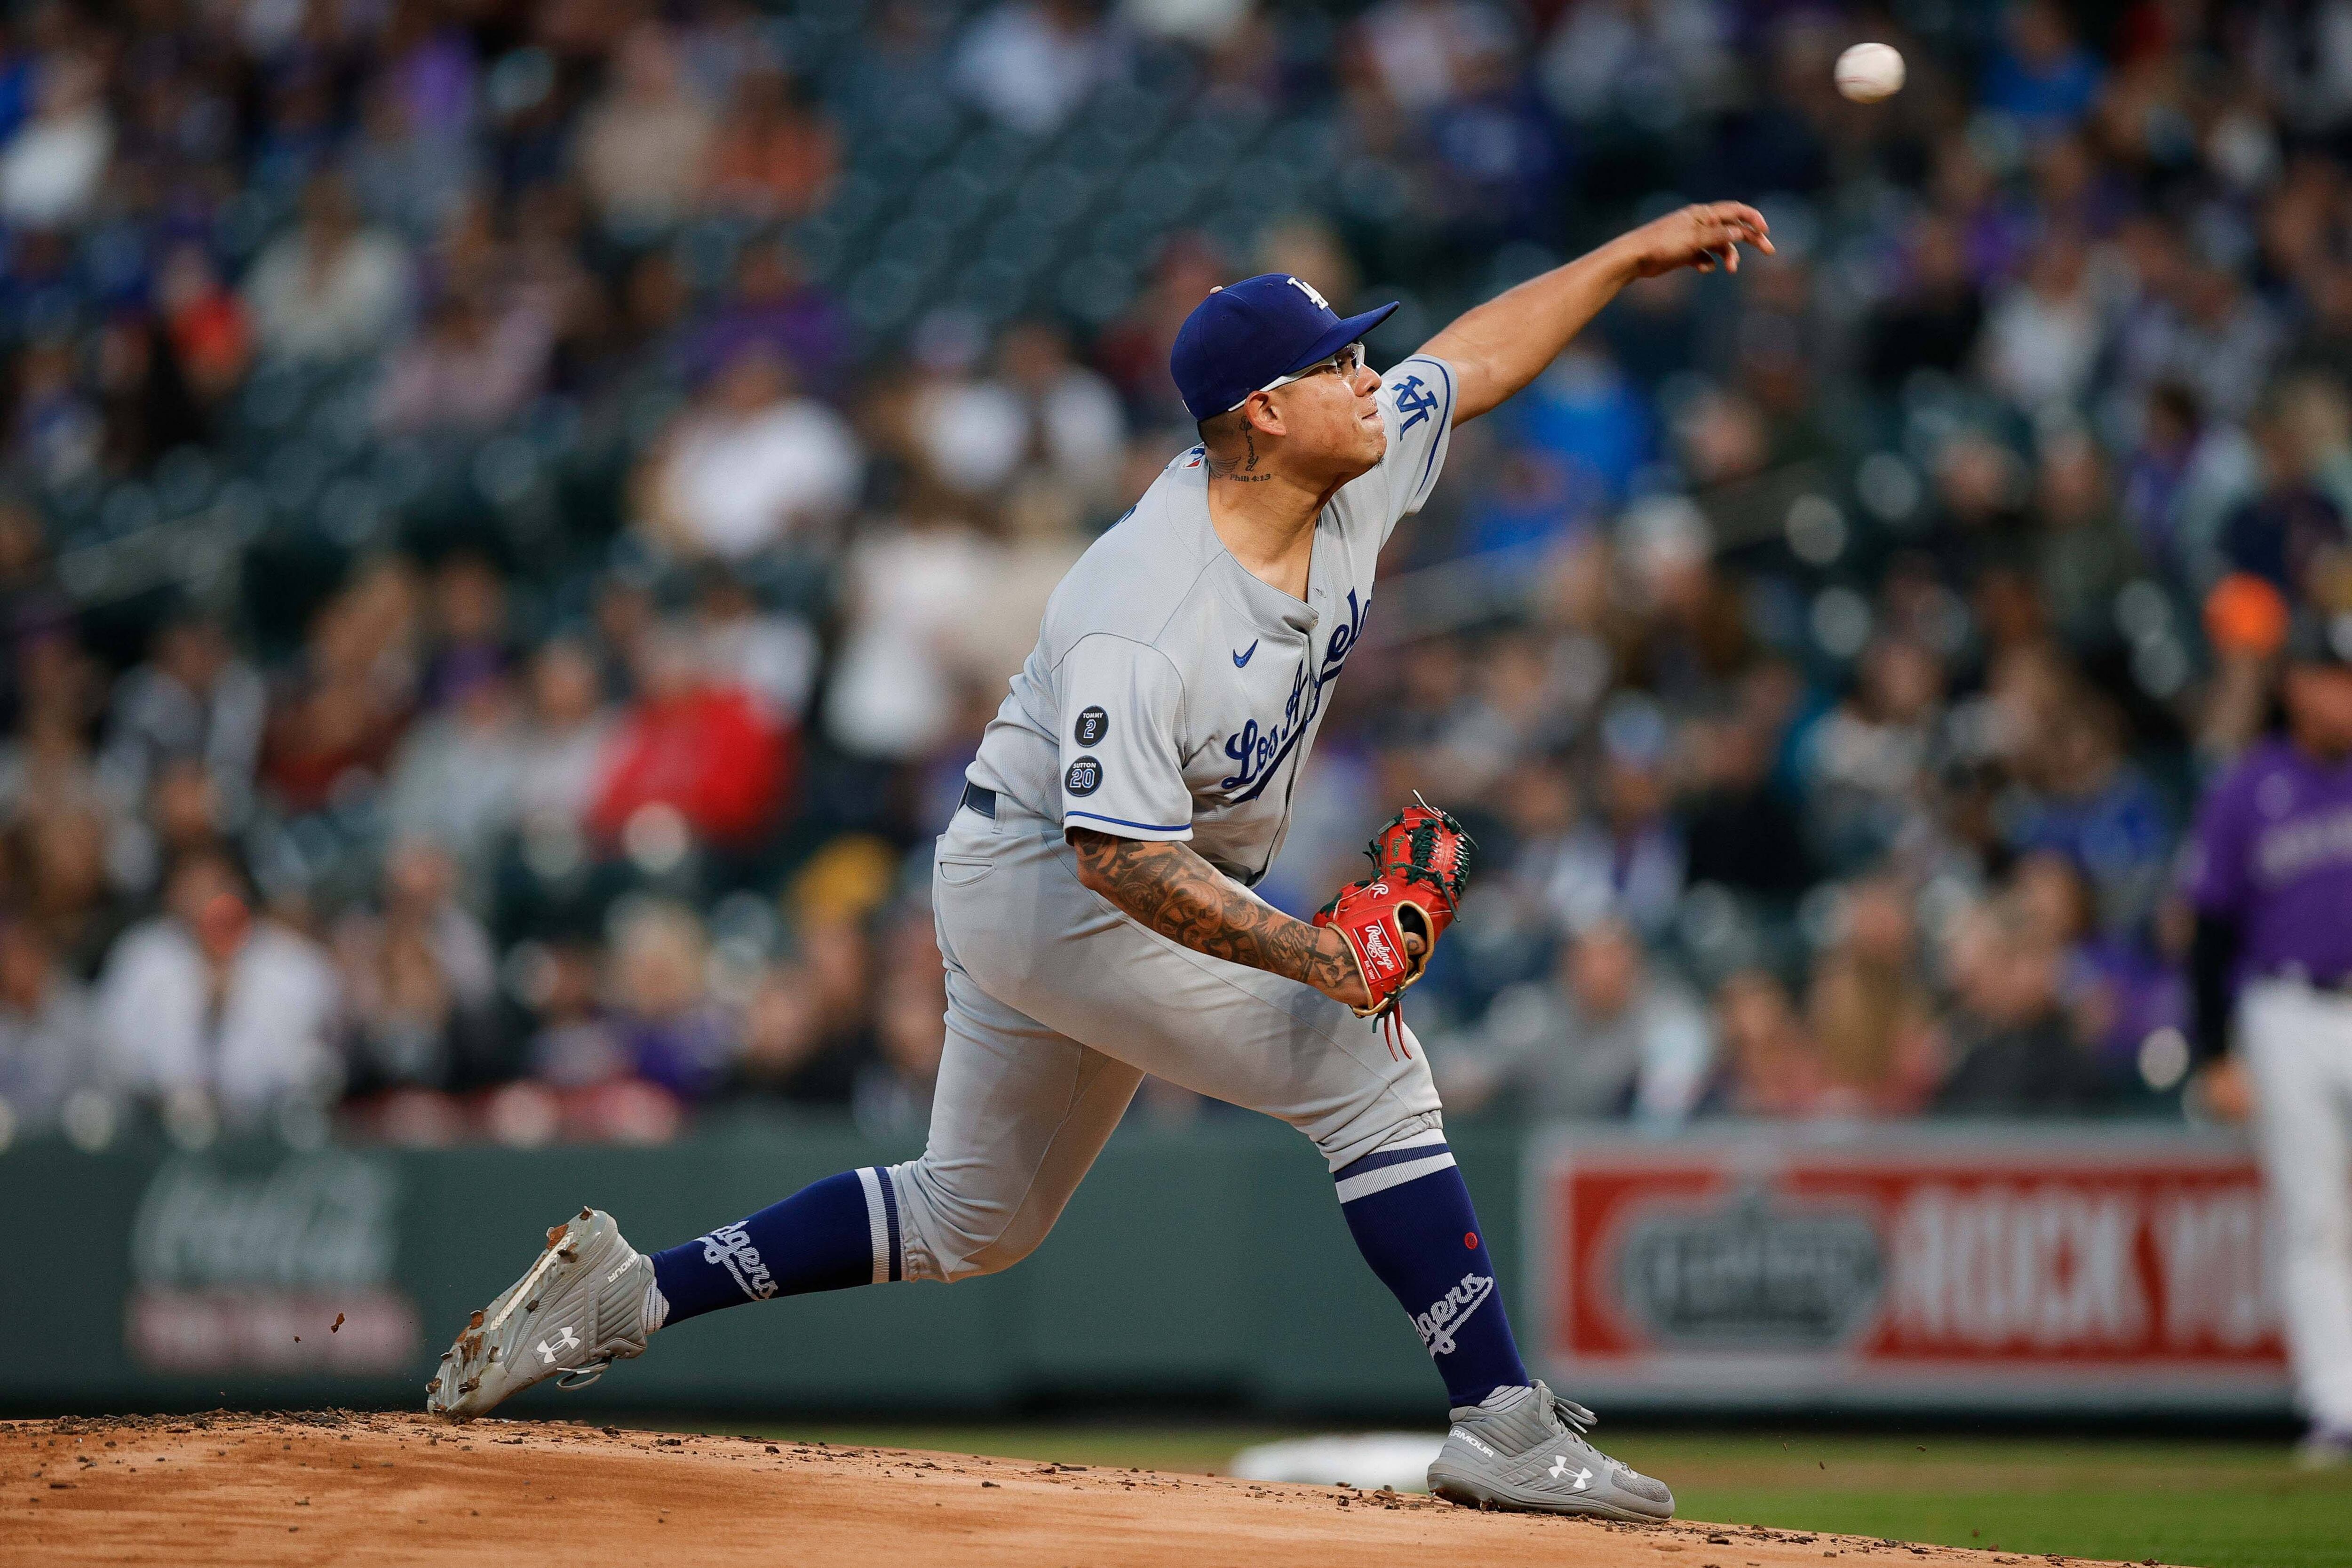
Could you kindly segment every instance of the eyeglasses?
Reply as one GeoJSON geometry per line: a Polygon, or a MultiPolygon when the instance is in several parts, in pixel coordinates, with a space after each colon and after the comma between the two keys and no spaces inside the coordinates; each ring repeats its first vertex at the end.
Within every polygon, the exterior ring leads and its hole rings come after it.
{"type": "MultiPolygon", "coordinates": [[[[1351,383],[1363,368],[1366,363],[1363,342],[1360,341],[1349,345],[1331,357],[1317,362],[1296,373],[1276,378],[1255,391],[1269,393],[1281,387],[1323,374],[1337,374],[1351,383]]],[[[1237,408],[1248,400],[1244,397],[1231,407],[1237,408]]]]}

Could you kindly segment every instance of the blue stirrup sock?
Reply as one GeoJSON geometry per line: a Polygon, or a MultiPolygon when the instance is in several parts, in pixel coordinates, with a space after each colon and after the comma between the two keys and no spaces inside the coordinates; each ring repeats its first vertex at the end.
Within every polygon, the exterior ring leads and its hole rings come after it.
{"type": "Polygon", "coordinates": [[[652,1256],[656,1288],[667,1309],[655,1306],[656,1328],[742,1302],[901,1279],[903,1254],[897,1197],[887,1170],[869,1166],[824,1178],[747,1218],[652,1256]]]}
{"type": "MultiPolygon", "coordinates": [[[[1477,1404],[1498,1387],[1528,1384],[1473,1205],[1442,1133],[1432,1130],[1360,1159],[1333,1174],[1344,1215],[1365,1260],[1410,1315],[1456,1405],[1477,1404]]],[[[739,1222],[652,1256],[657,1289],[667,1308],[656,1310],[659,1327],[743,1302],[903,1279],[904,1260],[897,1199],[887,1171],[871,1166],[826,1178],[739,1222]]]]}
{"type": "Polygon", "coordinates": [[[1528,1385],[1530,1381],[1516,1347],[1492,1263],[1464,1181],[1440,1131],[1431,1129],[1359,1159],[1333,1173],[1346,1221],[1367,1263],[1403,1306],[1445,1383],[1452,1405],[1477,1405],[1497,1388],[1528,1385]]]}

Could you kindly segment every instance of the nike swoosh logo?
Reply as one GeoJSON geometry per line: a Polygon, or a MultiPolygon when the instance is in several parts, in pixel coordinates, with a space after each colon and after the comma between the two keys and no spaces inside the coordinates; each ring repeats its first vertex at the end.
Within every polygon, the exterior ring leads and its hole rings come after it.
{"type": "Polygon", "coordinates": [[[1258,645],[1258,640],[1254,640],[1246,650],[1235,652],[1232,655],[1234,663],[1236,668],[1245,667],[1253,658],[1258,645]]]}

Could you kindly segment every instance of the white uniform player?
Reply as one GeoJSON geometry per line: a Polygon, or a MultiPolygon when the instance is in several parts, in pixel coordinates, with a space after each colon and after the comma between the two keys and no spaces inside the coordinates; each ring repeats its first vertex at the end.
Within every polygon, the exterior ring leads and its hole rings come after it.
{"type": "Polygon", "coordinates": [[[2298,1399],[2312,1423],[2300,1454],[2311,1465],[2352,1463],[2352,638],[2308,612],[2294,621],[2283,684],[2286,731],[2259,741],[2211,790],[2201,806],[2190,854],[2189,892],[2199,916],[2192,958],[2199,1054],[2213,1062],[2204,1081],[2208,1103],[2234,1117],[2250,1112],[2271,1208],[2287,1343],[2298,1399]]]}

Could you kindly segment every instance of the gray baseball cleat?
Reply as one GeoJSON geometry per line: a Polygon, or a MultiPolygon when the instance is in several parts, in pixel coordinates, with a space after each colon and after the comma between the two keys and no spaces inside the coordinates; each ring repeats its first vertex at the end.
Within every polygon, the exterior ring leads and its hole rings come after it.
{"type": "Polygon", "coordinates": [[[630,1247],[608,1213],[583,1207],[576,1217],[549,1230],[544,1249],[527,1272],[483,1310],[475,1311],[426,1386],[428,1413],[463,1422],[482,1415],[513,1394],[548,1378],[561,1376],[563,1389],[585,1387],[618,1360],[641,1355],[655,1324],[650,1319],[654,1278],[651,1260],[630,1247]]]}
{"type": "Polygon", "coordinates": [[[1554,1394],[1539,1381],[1532,1386],[1498,1389],[1479,1405],[1451,1409],[1448,1436],[1427,1475],[1431,1492],[1459,1505],[1596,1516],[1620,1520],[1658,1521],[1672,1518],[1675,1502],[1667,1487],[1592,1447],[1581,1435],[1598,1421],[1591,1411],[1554,1394]]]}

